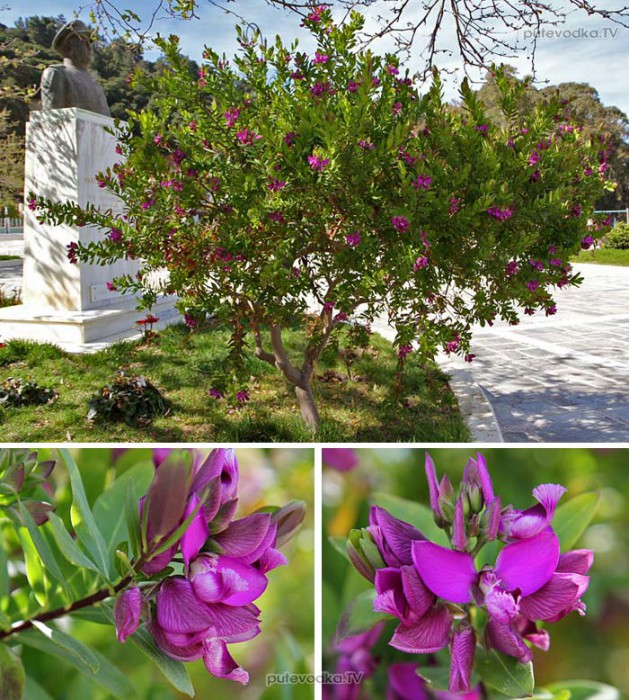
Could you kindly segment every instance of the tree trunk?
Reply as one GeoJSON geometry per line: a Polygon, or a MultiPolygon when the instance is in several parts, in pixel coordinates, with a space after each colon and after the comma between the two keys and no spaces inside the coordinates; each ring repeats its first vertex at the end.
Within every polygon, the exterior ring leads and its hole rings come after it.
{"type": "Polygon", "coordinates": [[[311,428],[314,433],[318,431],[320,420],[319,415],[310,384],[307,383],[302,386],[295,386],[295,392],[299,405],[302,417],[306,424],[311,428]]]}

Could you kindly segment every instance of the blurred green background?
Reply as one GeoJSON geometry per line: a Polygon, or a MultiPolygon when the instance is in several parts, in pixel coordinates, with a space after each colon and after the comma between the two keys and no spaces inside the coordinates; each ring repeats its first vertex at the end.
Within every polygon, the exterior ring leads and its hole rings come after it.
{"type": "MultiPolygon", "coordinates": [[[[313,449],[259,449],[236,449],[240,470],[239,509],[236,517],[241,517],[263,505],[283,505],[294,499],[304,500],[308,504],[305,522],[298,534],[283,549],[289,560],[289,565],[270,572],[268,589],[256,603],[261,608],[262,634],[249,642],[230,645],[230,653],[250,674],[250,684],[246,688],[230,681],[212,678],[201,661],[187,665],[198,698],[220,700],[227,697],[242,700],[310,700],[313,696],[312,686],[303,685],[266,687],[265,674],[289,671],[298,673],[313,672],[314,600],[313,449]]],[[[60,626],[103,654],[131,680],[137,689],[137,700],[172,700],[186,697],[173,689],[155,666],[134,645],[117,643],[114,628],[85,621],[63,618],[60,626]]],[[[23,659],[27,672],[48,695],[40,695],[34,687],[27,693],[26,700],[38,700],[51,697],[55,700],[104,700],[112,696],[67,664],[24,646],[23,659]]],[[[113,479],[141,460],[150,460],[150,449],[133,448],[123,454],[115,464],[112,449],[73,449],[91,504],[113,479]]],[[[57,513],[68,523],[70,496],[67,475],[59,465],[53,473],[57,513]]],[[[38,450],[43,458],[54,458],[54,450],[38,450]]]]}
{"type": "MultiPolygon", "coordinates": [[[[594,549],[595,559],[589,589],[584,597],[588,610],[585,618],[573,613],[549,627],[552,645],[547,653],[535,649],[534,662],[536,681],[539,686],[555,681],[579,678],[609,683],[619,688],[626,698],[629,694],[629,449],[550,448],[499,448],[480,450],[486,459],[496,493],[502,496],[502,504],[525,509],[535,503],[530,491],[539,483],[561,483],[569,489],[560,504],[586,491],[600,491],[601,504],[597,515],[577,546],[594,549]]],[[[336,624],[346,604],[360,591],[370,586],[329,543],[329,537],[345,537],[351,528],[368,526],[368,496],[379,491],[428,504],[428,490],[424,469],[424,450],[408,448],[356,449],[360,462],[354,471],[342,473],[324,468],[323,560],[324,662],[330,670],[334,663],[333,641],[336,624]]],[[[460,480],[467,459],[476,453],[473,449],[448,449],[428,449],[436,464],[438,476],[446,472],[454,484],[460,480]]],[[[375,653],[391,654],[384,643],[390,636],[387,629],[375,653]]]]}

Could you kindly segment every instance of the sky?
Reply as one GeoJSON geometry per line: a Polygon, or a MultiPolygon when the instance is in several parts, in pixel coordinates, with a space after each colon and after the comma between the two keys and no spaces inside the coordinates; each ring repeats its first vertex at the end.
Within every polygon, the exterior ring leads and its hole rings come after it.
{"type": "MultiPolygon", "coordinates": [[[[554,84],[571,81],[588,83],[596,88],[604,104],[617,106],[629,115],[629,29],[619,27],[607,20],[589,17],[582,12],[575,12],[559,27],[548,28],[560,33],[539,38],[536,56],[536,76],[539,81],[554,84]]],[[[180,36],[183,51],[196,60],[200,60],[204,46],[208,45],[219,53],[225,52],[230,57],[236,50],[234,26],[237,22],[236,18],[201,0],[199,20],[183,21],[163,17],[156,22],[154,29],[164,35],[174,33],[180,36]]],[[[299,26],[301,19],[291,13],[268,6],[264,0],[237,0],[229,6],[259,26],[264,36],[273,37],[279,33],[287,43],[298,37],[303,50],[312,49],[313,45],[306,31],[299,26]]],[[[0,22],[11,26],[18,17],[28,15],[64,15],[70,19],[78,10],[81,18],[89,22],[88,0],[83,3],[72,0],[29,0],[26,13],[22,1],[6,0],[0,4],[0,22]]],[[[446,97],[456,99],[458,82],[462,76],[461,66],[456,59],[438,61],[437,66],[455,69],[455,74],[447,80],[446,97]]],[[[153,7],[153,0],[113,0],[118,7],[134,10],[141,16],[147,14],[147,8],[153,7]]],[[[523,76],[531,71],[523,52],[521,59],[507,59],[523,76]]],[[[422,67],[420,37],[417,41],[417,51],[406,65],[413,70],[422,67]]],[[[372,48],[381,54],[393,48],[390,41],[382,40],[372,48]]],[[[453,46],[454,36],[446,27],[442,39],[444,47],[453,46]]],[[[155,58],[158,54],[147,50],[147,58],[155,58]]]]}

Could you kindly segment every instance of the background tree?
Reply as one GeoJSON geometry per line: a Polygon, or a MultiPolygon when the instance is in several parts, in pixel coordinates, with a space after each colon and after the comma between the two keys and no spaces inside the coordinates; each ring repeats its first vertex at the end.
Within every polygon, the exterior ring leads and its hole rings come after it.
{"type": "MultiPolygon", "coordinates": [[[[510,82],[521,87],[517,108],[520,113],[531,115],[538,104],[554,99],[567,103],[572,116],[592,134],[601,130],[609,135],[610,152],[606,158],[609,165],[609,179],[617,183],[616,190],[605,192],[597,201],[596,206],[600,209],[615,209],[629,207],[629,117],[617,107],[603,105],[596,89],[588,84],[572,82],[550,85],[540,88],[535,86],[530,76],[520,79],[515,68],[508,65],[505,69],[505,75],[510,82]]],[[[478,96],[487,109],[487,115],[505,127],[506,122],[500,106],[500,91],[491,72],[488,72],[482,85],[478,91],[478,96]]]]}
{"type": "Polygon", "coordinates": [[[149,81],[155,97],[150,109],[134,115],[121,135],[121,152],[127,160],[99,177],[124,203],[124,216],[39,199],[29,202],[47,221],[93,223],[110,231],[105,240],[85,247],[70,245],[70,261],[106,262],[129,256],[144,261],[141,275],[112,281],[121,292],[141,293],[144,306],[151,307],[159,291],[179,294],[179,307],[192,327],[209,314],[232,330],[225,368],[212,387],[215,396],[224,395],[235,382],[239,400],[247,400],[244,357],[251,339],[258,357],[277,368],[295,391],[304,420],[316,430],[319,417],[312,386],[317,361],[330,338],[347,323],[368,323],[385,313],[396,330],[400,365],[414,348],[429,358],[440,348],[467,356],[473,326],[500,317],[516,325],[520,308],[554,314],[553,288],[579,283],[567,260],[583,240],[586,248],[593,240],[585,222],[604,184],[604,168],[599,166],[596,152],[608,142],[604,133],[592,138],[566,119],[566,108],[555,100],[539,105],[530,119],[516,111],[520,88],[499,78],[502,110],[509,127],[492,124],[470,87],[464,84],[462,109],[454,110],[444,102],[437,74],[427,95],[421,99],[408,74],[403,77],[396,58],[356,50],[357,36],[364,22],[356,12],[344,26],[333,25],[330,11],[318,6],[305,21],[319,44],[313,57],[285,47],[278,36],[273,46],[239,32],[242,51],[233,65],[207,48],[206,61],[194,84],[175,37],[160,42],[168,67],[149,81]],[[308,336],[304,349],[290,353],[283,343],[283,331],[298,323],[308,336]],[[150,273],[165,268],[170,274],[158,289],[150,273]]]}

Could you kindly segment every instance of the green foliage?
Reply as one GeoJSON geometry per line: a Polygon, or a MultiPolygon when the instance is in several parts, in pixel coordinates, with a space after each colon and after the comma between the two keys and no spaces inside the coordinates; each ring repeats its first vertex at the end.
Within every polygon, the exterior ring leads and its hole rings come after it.
{"type": "Polygon", "coordinates": [[[22,700],[24,691],[25,681],[25,674],[23,666],[19,657],[15,654],[4,644],[0,644],[0,697],[3,700],[22,700]]]}
{"type": "Polygon", "coordinates": [[[618,222],[606,236],[604,240],[606,247],[614,249],[625,250],[629,250],[629,224],[618,222]]]}
{"type": "Polygon", "coordinates": [[[27,406],[47,404],[51,402],[57,397],[57,393],[52,389],[48,387],[42,387],[29,379],[17,378],[9,377],[0,384],[0,406],[18,408],[23,406],[27,406]]]}
{"type": "MultiPolygon", "coordinates": [[[[606,135],[587,135],[567,119],[558,99],[538,104],[531,116],[505,127],[491,120],[473,92],[464,84],[460,110],[444,104],[438,73],[423,96],[397,58],[355,49],[364,19],[355,12],[344,26],[335,26],[327,9],[319,22],[305,20],[317,43],[318,58],[239,29],[240,53],[231,64],[208,47],[200,74],[191,80],[187,59],[180,52],[177,37],[158,40],[167,68],[147,81],[155,97],[150,109],[134,113],[119,135],[126,162],[100,175],[121,202],[125,218],[92,208],[82,211],[72,204],[37,201],[43,219],[56,223],[73,220],[118,232],[78,249],[79,258],[92,264],[130,256],[143,261],[143,275],[114,280],[119,291],[139,293],[149,308],[159,291],[178,294],[180,309],[193,319],[208,314],[230,331],[222,375],[240,386],[249,380],[246,357],[254,343],[257,356],[282,371],[289,383],[308,390],[320,354],[348,316],[366,326],[387,310],[398,348],[416,347],[422,360],[441,350],[467,355],[473,326],[500,318],[516,324],[522,309],[554,313],[553,289],[580,281],[565,263],[588,232],[587,219],[605,183],[598,171],[597,152],[606,135]],[[309,341],[297,363],[285,354],[281,334],[297,318],[309,341]],[[166,268],[169,274],[160,291],[149,285],[150,272],[166,268]],[[260,329],[273,330],[273,343],[261,341],[260,329]]],[[[499,84],[507,116],[513,112],[513,87],[506,81],[499,84]]]]}
{"type": "Polygon", "coordinates": [[[486,651],[482,649],[477,649],[475,657],[475,668],[484,683],[509,698],[520,698],[532,696],[535,684],[533,670],[533,664],[530,662],[523,664],[518,660],[511,656],[506,655],[493,650],[486,651]]]}
{"type": "Polygon", "coordinates": [[[595,516],[600,504],[600,493],[584,493],[563,504],[557,509],[553,522],[553,527],[561,543],[561,550],[565,552],[573,548],[595,516]]]}
{"type": "Polygon", "coordinates": [[[122,371],[113,382],[104,387],[99,394],[90,399],[89,404],[88,421],[123,421],[132,426],[146,426],[158,415],[166,415],[170,409],[167,401],[153,384],[142,376],[126,377],[122,371]]]}

